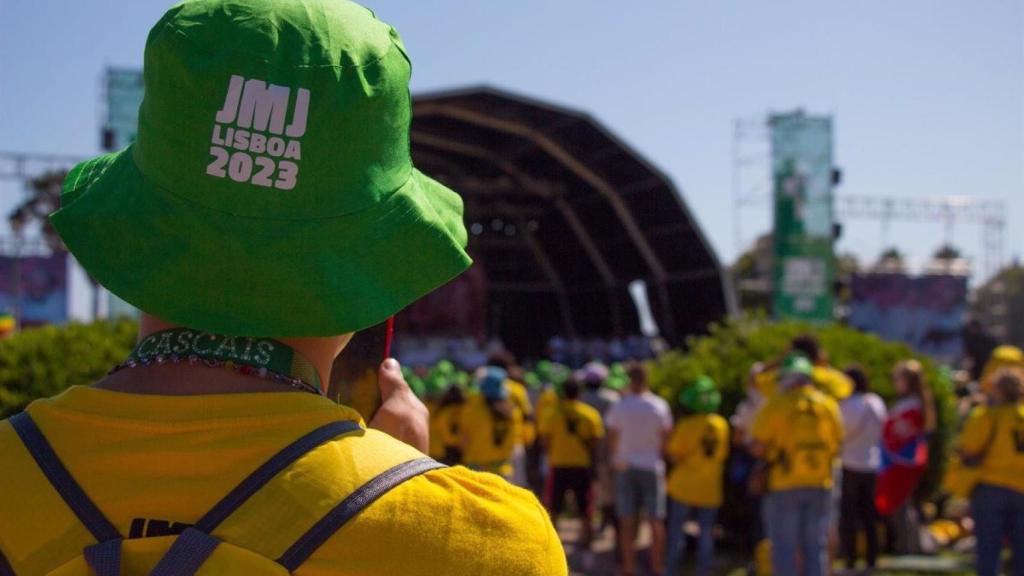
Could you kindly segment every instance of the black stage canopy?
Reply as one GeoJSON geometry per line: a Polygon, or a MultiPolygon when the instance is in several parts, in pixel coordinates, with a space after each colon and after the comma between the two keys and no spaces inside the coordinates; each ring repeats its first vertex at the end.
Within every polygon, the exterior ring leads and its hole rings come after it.
{"type": "Polygon", "coordinates": [[[420,169],[461,193],[465,201],[470,252],[484,276],[487,335],[500,337],[514,352],[535,353],[551,336],[606,338],[640,333],[638,314],[627,289],[632,281],[644,280],[654,318],[663,337],[673,344],[690,334],[704,332],[709,322],[719,320],[732,308],[730,285],[713,250],[671,180],[587,114],[487,87],[482,87],[415,96],[411,140],[413,158],[420,169]]]}

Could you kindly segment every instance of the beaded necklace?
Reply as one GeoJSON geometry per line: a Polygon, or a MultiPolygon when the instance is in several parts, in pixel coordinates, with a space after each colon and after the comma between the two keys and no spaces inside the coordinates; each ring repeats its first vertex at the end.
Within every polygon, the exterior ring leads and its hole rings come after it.
{"type": "Polygon", "coordinates": [[[122,370],[154,365],[175,364],[199,365],[214,368],[219,368],[289,386],[295,389],[322,395],[319,374],[313,365],[295,349],[279,341],[267,338],[234,337],[181,328],[174,328],[150,334],[139,343],[124,362],[111,369],[109,375],[122,370]]]}

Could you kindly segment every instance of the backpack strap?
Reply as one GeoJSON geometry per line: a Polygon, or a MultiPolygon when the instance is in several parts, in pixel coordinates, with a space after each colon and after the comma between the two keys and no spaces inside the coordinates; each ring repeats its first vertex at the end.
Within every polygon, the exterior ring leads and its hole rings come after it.
{"type": "Polygon", "coordinates": [[[150,576],[167,576],[194,575],[220,543],[218,539],[191,526],[180,534],[169,549],[150,573],[150,576]]]}
{"type": "MultiPolygon", "coordinates": [[[[49,482],[79,520],[99,543],[85,548],[83,553],[87,563],[91,566],[98,576],[117,576],[120,571],[120,556],[122,536],[114,526],[103,514],[75,480],[56,454],[51,445],[36,424],[27,413],[23,412],[10,417],[9,421],[22,442],[49,482]]],[[[0,567],[0,575],[4,571],[0,567]]]]}
{"type": "Polygon", "coordinates": [[[50,444],[36,424],[27,413],[23,412],[13,416],[9,420],[22,442],[50,483],[81,522],[99,542],[103,542],[120,538],[120,534],[114,526],[103,514],[74,479],[58,457],[50,444]]]}
{"type": "Polygon", "coordinates": [[[16,576],[14,571],[12,567],[1,551],[0,553],[0,576],[16,576]]]}
{"type": "Polygon", "coordinates": [[[221,523],[279,473],[306,454],[326,442],[339,436],[361,430],[359,423],[352,421],[335,421],[315,429],[282,449],[253,472],[225,496],[192,527],[185,530],[174,542],[151,572],[149,576],[174,576],[194,574],[221,542],[211,534],[221,523]]]}
{"type": "Polygon", "coordinates": [[[432,470],[447,467],[431,458],[418,458],[397,465],[380,474],[350,494],[331,510],[285,551],[276,561],[292,573],[335,533],[354,517],[386,493],[410,479],[432,470]]]}

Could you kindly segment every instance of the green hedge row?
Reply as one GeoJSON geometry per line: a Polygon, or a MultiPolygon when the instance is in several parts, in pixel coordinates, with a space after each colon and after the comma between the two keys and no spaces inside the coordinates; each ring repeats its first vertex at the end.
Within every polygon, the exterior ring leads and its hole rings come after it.
{"type": "Polygon", "coordinates": [[[134,345],[138,327],[134,321],[121,320],[113,322],[100,322],[88,324],[73,323],[65,326],[49,326],[28,329],[0,342],[0,419],[21,411],[33,399],[54,395],[70,386],[91,384],[104,376],[109,369],[124,360],[134,345]]]}

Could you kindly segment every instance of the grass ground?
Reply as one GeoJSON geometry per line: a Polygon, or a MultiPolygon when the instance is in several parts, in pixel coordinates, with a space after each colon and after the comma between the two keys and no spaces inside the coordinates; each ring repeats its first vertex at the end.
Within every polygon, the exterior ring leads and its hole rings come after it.
{"type": "MultiPolygon", "coordinates": [[[[618,572],[614,555],[613,530],[596,535],[589,558],[578,546],[581,525],[578,519],[561,519],[558,526],[558,531],[566,550],[572,576],[618,576],[618,572]]],[[[930,574],[937,574],[957,576],[967,576],[974,573],[970,566],[968,558],[952,554],[941,554],[934,556],[884,557],[880,559],[876,576],[904,576],[930,574]]],[[[716,557],[715,576],[745,576],[749,558],[723,552],[716,557]]],[[[638,540],[638,567],[647,567],[647,550],[649,543],[649,533],[641,528],[638,540]]]]}

